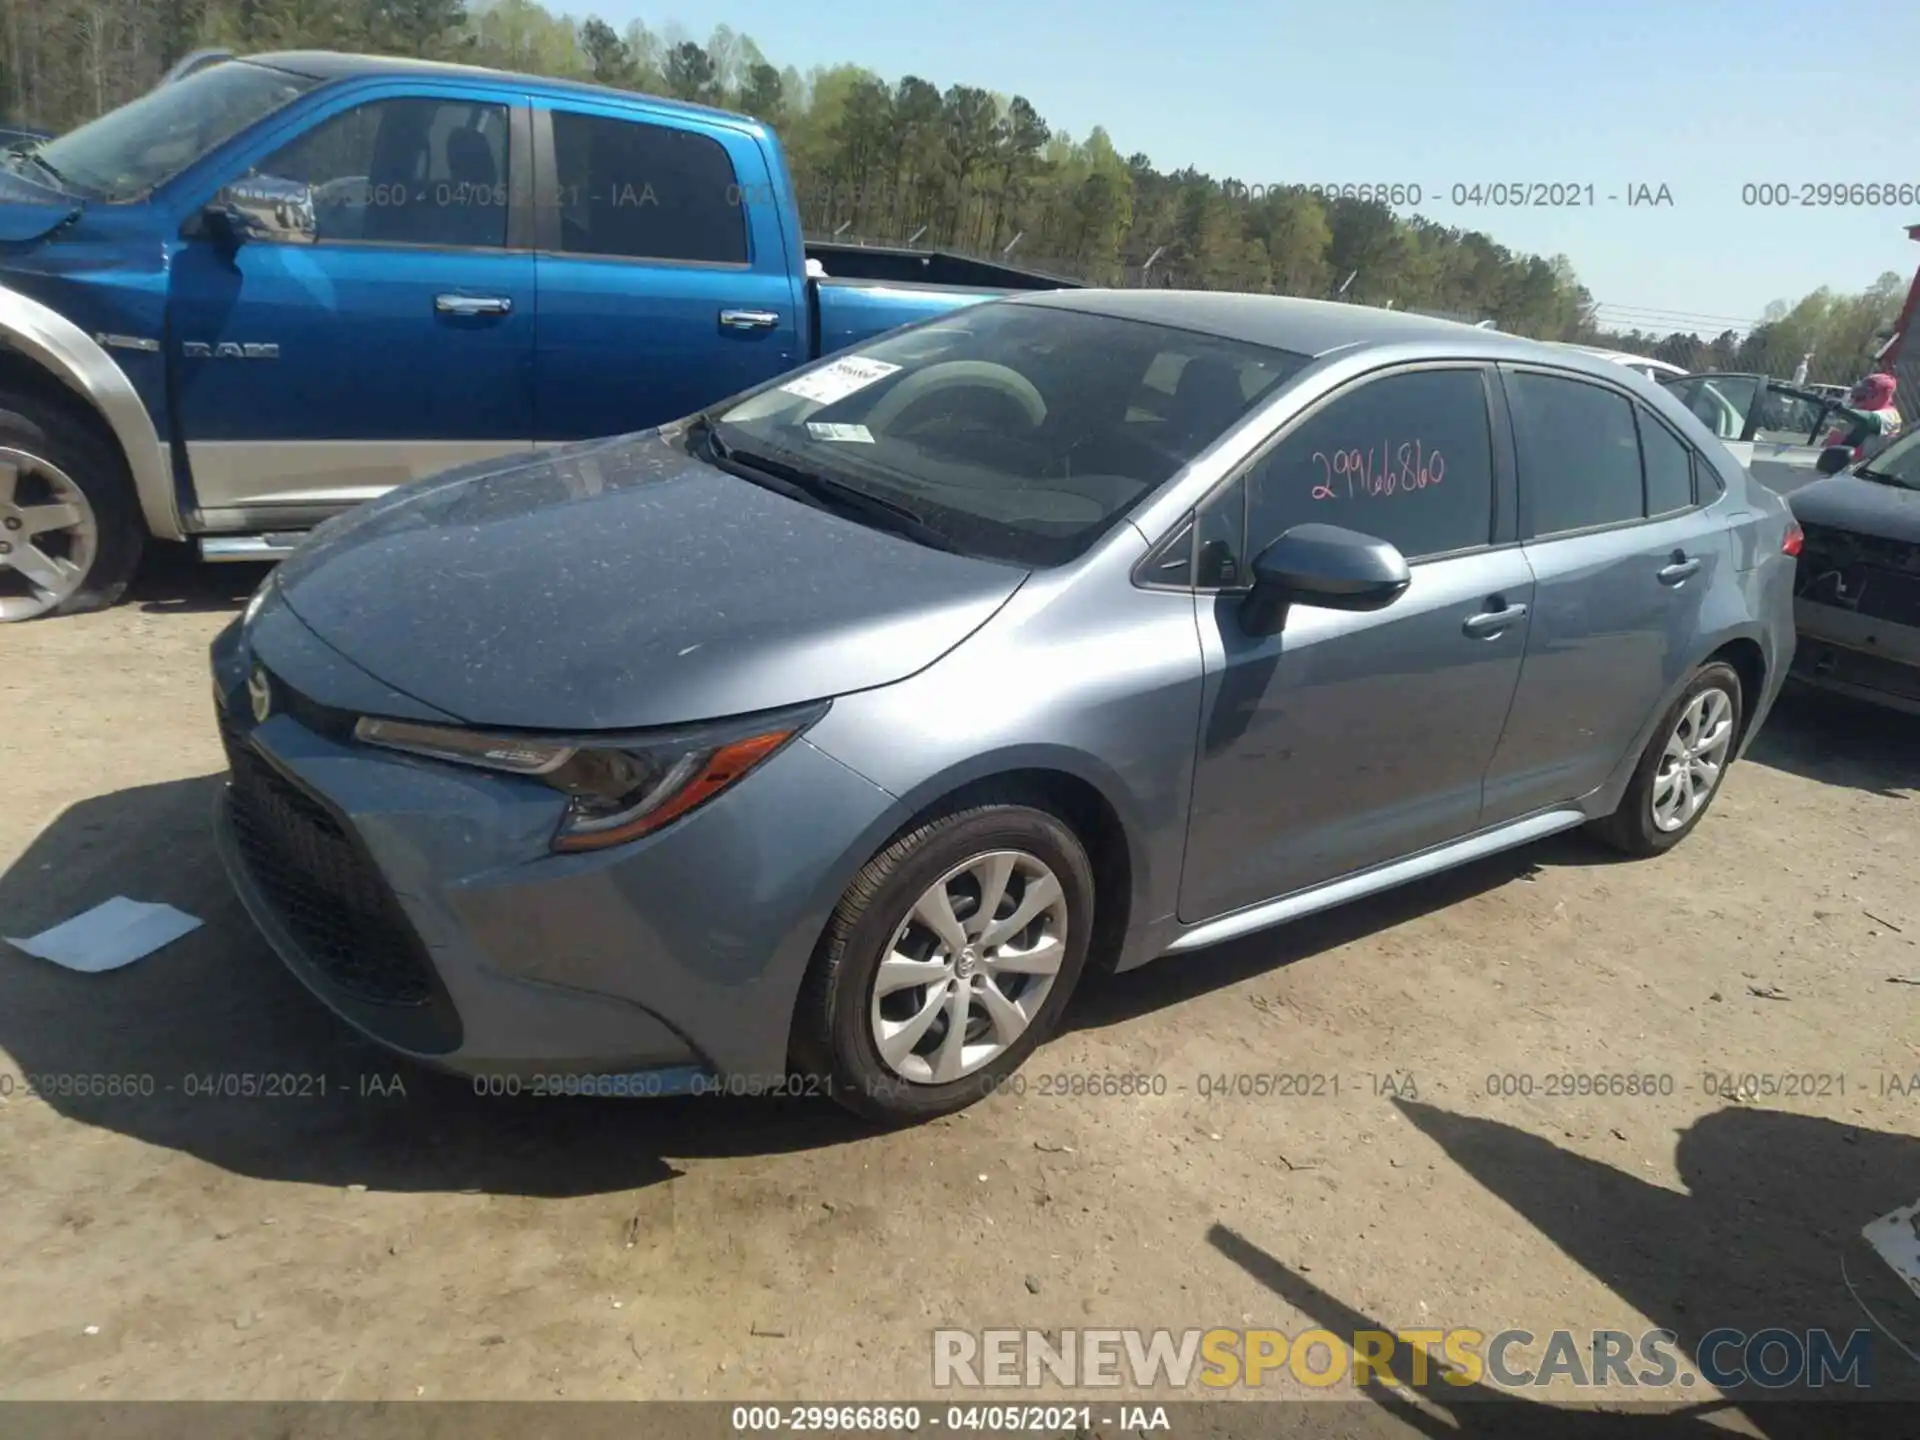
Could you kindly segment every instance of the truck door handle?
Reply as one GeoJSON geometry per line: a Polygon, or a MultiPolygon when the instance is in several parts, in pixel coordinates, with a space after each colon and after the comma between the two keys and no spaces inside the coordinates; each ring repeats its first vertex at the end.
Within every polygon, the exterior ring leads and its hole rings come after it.
{"type": "Polygon", "coordinates": [[[438,313],[464,316],[481,315],[504,315],[512,312],[511,298],[499,296],[472,296],[456,294],[439,294],[435,300],[435,308],[438,313]]]}
{"type": "Polygon", "coordinates": [[[751,309],[726,309],[719,312],[719,323],[724,328],[743,331],[772,329],[780,323],[780,315],[776,311],[751,309]]]}
{"type": "Polygon", "coordinates": [[[1510,605],[1503,608],[1472,615],[1463,622],[1463,629],[1468,635],[1478,638],[1491,638],[1510,628],[1526,617],[1527,607],[1523,605],[1510,605]]]}
{"type": "Polygon", "coordinates": [[[1701,563],[1699,559],[1686,557],[1680,552],[1676,552],[1673,561],[1657,573],[1657,578],[1663,585],[1678,586],[1697,572],[1701,563]]]}

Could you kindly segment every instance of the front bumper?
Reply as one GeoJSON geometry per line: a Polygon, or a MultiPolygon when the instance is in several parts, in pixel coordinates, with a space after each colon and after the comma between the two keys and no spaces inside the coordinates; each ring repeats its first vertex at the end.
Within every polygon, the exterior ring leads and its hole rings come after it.
{"type": "Polygon", "coordinates": [[[1793,682],[1913,714],[1920,714],[1920,628],[1801,598],[1796,602],[1795,617],[1798,640],[1794,664],[1789,677],[1793,682]]]}
{"type": "Polygon", "coordinates": [[[895,799],[799,738],[737,786],[653,836],[599,853],[553,855],[548,845],[563,802],[536,782],[381,752],[356,744],[314,716],[379,684],[328,652],[282,607],[263,613],[246,636],[235,625],[214,644],[215,697],[233,768],[215,820],[222,858],[245,909],[294,974],[346,1021],[388,1048],[460,1074],[541,1077],[624,1076],[666,1070],[771,1078],[785,1071],[794,999],[817,940],[848,881],[903,815],[895,799]],[[245,683],[259,666],[272,676],[276,709],[255,721],[245,683]]]}

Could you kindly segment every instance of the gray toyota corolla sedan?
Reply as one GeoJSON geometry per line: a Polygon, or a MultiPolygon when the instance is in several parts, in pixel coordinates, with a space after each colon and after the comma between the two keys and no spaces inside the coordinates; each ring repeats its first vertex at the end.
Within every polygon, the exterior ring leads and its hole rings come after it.
{"type": "Polygon", "coordinates": [[[254,920],[308,987],[374,1039],[503,1092],[819,1091],[886,1120],[955,1110],[1001,1083],[1056,1026],[1083,971],[1183,955],[1582,823],[1639,856],[1668,850],[1691,830],[1765,715],[1792,660],[1795,525],[1698,420],[1657,387],[1609,361],[1452,324],[1350,306],[1223,294],[1077,291],[993,302],[876,340],[666,428],[470,467],[402,489],[323,526],[214,645],[214,686],[232,769],[218,819],[230,874],[254,920]]]}

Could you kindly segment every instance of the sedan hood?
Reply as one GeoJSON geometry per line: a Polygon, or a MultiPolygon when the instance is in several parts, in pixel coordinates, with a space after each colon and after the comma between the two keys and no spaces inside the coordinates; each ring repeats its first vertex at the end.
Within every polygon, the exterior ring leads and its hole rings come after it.
{"type": "Polygon", "coordinates": [[[1839,474],[1805,486],[1788,496],[1795,518],[1803,523],[1912,543],[1920,543],[1920,490],[1839,474]]]}
{"type": "Polygon", "coordinates": [[[638,729],[754,712],[889,684],[929,665],[976,630],[1017,591],[1027,571],[930,549],[740,480],[687,454],[675,428],[554,449],[521,461],[487,461],[408,486],[325,524],[279,569],[279,587],[289,607],[322,639],[391,687],[471,724],[543,730],[638,729]]]}

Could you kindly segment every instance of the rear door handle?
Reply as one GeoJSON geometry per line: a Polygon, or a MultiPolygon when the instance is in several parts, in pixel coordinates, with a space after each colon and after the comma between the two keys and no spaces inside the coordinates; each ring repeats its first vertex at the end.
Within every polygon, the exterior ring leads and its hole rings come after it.
{"type": "Polygon", "coordinates": [[[439,294],[435,300],[435,308],[438,313],[456,315],[503,315],[512,312],[511,298],[499,296],[472,296],[456,294],[439,294]]]}
{"type": "Polygon", "coordinates": [[[1674,586],[1679,585],[1696,573],[1700,567],[1701,561],[1697,558],[1676,558],[1673,562],[1661,569],[1656,576],[1663,585],[1674,586]]]}
{"type": "Polygon", "coordinates": [[[776,311],[751,309],[726,309],[719,312],[719,323],[724,328],[743,331],[772,329],[780,323],[780,315],[776,311]]]}
{"type": "Polygon", "coordinates": [[[1470,636],[1488,638],[1498,635],[1524,619],[1527,613],[1527,607],[1523,605],[1510,605],[1501,609],[1479,613],[1469,617],[1463,624],[1463,630],[1470,636]]]}

